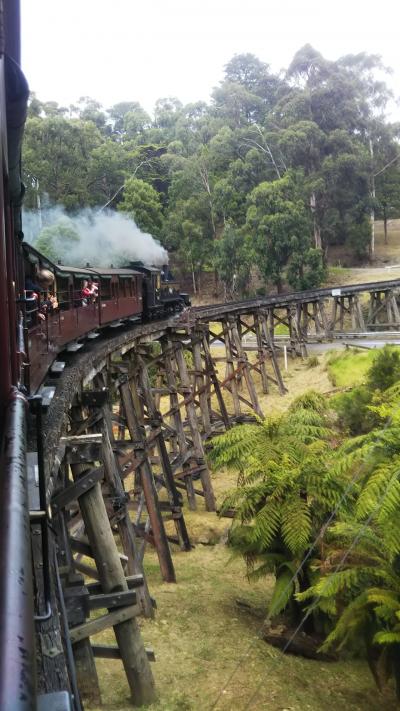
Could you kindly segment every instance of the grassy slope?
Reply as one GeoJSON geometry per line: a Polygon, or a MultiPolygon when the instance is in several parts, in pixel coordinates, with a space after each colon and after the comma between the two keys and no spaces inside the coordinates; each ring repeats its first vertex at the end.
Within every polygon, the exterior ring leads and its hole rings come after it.
{"type": "MultiPolygon", "coordinates": [[[[157,660],[153,667],[160,701],[151,707],[155,711],[208,711],[218,697],[217,711],[243,710],[257,689],[257,694],[251,704],[251,709],[303,711],[321,711],[327,708],[357,711],[386,709],[392,711],[397,707],[390,694],[378,695],[365,663],[353,660],[336,663],[319,663],[281,654],[261,640],[258,635],[272,589],[271,578],[249,585],[241,559],[233,559],[223,542],[231,522],[199,509],[198,513],[185,511],[186,521],[196,548],[188,554],[173,550],[178,582],[172,585],[161,582],[156,555],[150,549],[144,557],[150,589],[157,601],[158,609],[155,621],[141,621],[145,643],[153,645],[157,660]],[[260,618],[254,617],[236,605],[237,598],[245,599],[260,611],[260,618]]],[[[270,395],[261,397],[265,413],[282,412],[298,394],[311,387],[327,393],[333,389],[327,372],[327,362],[333,354],[319,356],[319,364],[310,369],[305,361],[290,361],[286,381],[291,393],[282,398],[273,387],[270,395]]],[[[128,711],[129,705],[127,685],[120,661],[97,660],[105,710],[114,711],[128,711]]],[[[235,485],[235,475],[221,472],[212,474],[218,500],[223,498],[225,492],[235,485]]],[[[363,378],[363,354],[350,353],[344,360],[351,360],[352,383],[357,370],[363,378]]],[[[99,635],[104,643],[114,643],[112,631],[99,635]]]]}
{"type": "Polygon", "coordinates": [[[366,374],[372,363],[376,354],[376,349],[357,351],[350,349],[344,352],[333,352],[326,357],[327,369],[332,384],[338,387],[352,387],[360,384],[365,381],[366,374]]]}

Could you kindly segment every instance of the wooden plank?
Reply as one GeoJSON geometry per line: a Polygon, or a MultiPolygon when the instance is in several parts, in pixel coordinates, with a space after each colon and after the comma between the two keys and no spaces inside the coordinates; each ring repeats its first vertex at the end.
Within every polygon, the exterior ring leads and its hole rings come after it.
{"type": "Polygon", "coordinates": [[[89,595],[89,603],[90,609],[107,609],[135,605],[137,604],[137,593],[133,590],[127,590],[123,591],[105,594],[89,595]]]}
{"type": "Polygon", "coordinates": [[[99,575],[97,569],[75,558],[74,559],[74,566],[78,571],[91,578],[95,580],[99,580],[99,575]]]}
{"type": "MultiPolygon", "coordinates": [[[[144,579],[143,575],[137,574],[138,575],[133,575],[125,577],[125,581],[127,585],[129,590],[132,589],[136,589],[144,585],[144,579]]],[[[93,583],[86,585],[87,590],[88,590],[90,595],[95,595],[102,594],[102,586],[98,583],[93,583]]]]}
{"type": "Polygon", "coordinates": [[[101,632],[109,628],[120,624],[140,615],[141,610],[140,605],[136,604],[106,614],[72,628],[69,629],[69,634],[72,644],[101,632]]]}
{"type": "MultiPolygon", "coordinates": [[[[71,435],[60,438],[60,444],[64,445],[70,448],[75,447],[79,447],[84,446],[88,444],[102,444],[102,438],[101,434],[94,433],[94,434],[71,435]]],[[[96,414],[96,420],[97,418],[97,412],[96,414]]]]}
{"type": "Polygon", "coordinates": [[[63,491],[52,499],[51,507],[54,514],[58,513],[62,508],[66,508],[70,504],[88,491],[100,481],[103,479],[104,473],[103,467],[99,467],[90,470],[76,479],[74,483],[69,486],[63,491]]]}
{"type": "MultiPolygon", "coordinates": [[[[94,657],[96,658],[117,659],[121,659],[120,649],[116,646],[108,645],[101,645],[97,644],[95,645],[91,645],[94,657]]],[[[153,662],[156,661],[154,650],[151,648],[146,648],[146,654],[148,659],[153,662]]]]}

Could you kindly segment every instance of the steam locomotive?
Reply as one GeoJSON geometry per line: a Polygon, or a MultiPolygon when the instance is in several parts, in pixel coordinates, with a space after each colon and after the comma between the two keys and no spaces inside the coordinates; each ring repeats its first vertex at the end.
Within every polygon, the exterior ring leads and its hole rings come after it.
{"type": "Polygon", "coordinates": [[[167,265],[161,269],[145,266],[140,262],[133,262],[125,267],[95,268],[88,264],[84,267],[72,267],[54,263],[24,242],[22,246],[25,287],[20,303],[25,314],[24,321],[26,362],[30,365],[25,370],[24,380],[30,392],[35,392],[58,354],[65,349],[78,350],[84,337],[93,338],[106,326],[116,327],[124,324],[166,317],[182,310],[191,303],[188,294],[180,292],[167,265]]]}

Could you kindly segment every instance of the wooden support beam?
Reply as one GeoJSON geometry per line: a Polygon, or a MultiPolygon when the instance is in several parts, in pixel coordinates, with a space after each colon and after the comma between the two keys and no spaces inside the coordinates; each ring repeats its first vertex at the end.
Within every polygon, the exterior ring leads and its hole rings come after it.
{"type": "MultiPolygon", "coordinates": [[[[130,605],[98,617],[92,620],[90,620],[80,625],[70,628],[69,633],[72,644],[88,638],[105,630],[130,620],[140,615],[141,610],[139,605],[130,605]]],[[[122,653],[120,649],[121,657],[122,659],[122,653]]]]}
{"type": "MultiPolygon", "coordinates": [[[[110,527],[99,483],[94,488],[80,499],[80,503],[89,541],[94,553],[101,583],[105,593],[118,589],[123,591],[128,589],[118,553],[110,527]]],[[[141,607],[137,605],[126,609],[123,617],[117,617],[121,611],[107,615],[106,627],[113,623],[115,633],[131,691],[132,698],[135,704],[140,705],[151,702],[155,699],[154,682],[141,637],[140,630],[135,619],[130,619],[140,612],[141,607]]],[[[89,636],[96,628],[94,624],[79,632],[75,631],[72,641],[89,636]]],[[[97,625],[102,624],[96,620],[97,625]]]]}
{"type": "MultiPolygon", "coordinates": [[[[98,483],[79,498],[79,503],[88,539],[93,552],[100,581],[104,593],[110,593],[116,590],[128,590],[128,588],[102,495],[100,484],[98,483]]],[[[130,688],[133,703],[137,705],[152,703],[155,699],[155,689],[153,677],[145,651],[138,625],[135,619],[127,619],[115,623],[114,630],[130,688]]],[[[79,479],[81,464],[71,466],[74,479],[79,479]]]]}
{"type": "Polygon", "coordinates": [[[190,541],[181,507],[181,497],[176,488],[170,461],[168,455],[162,429],[162,416],[157,408],[152,396],[150,380],[147,369],[143,361],[139,356],[138,363],[140,367],[140,378],[143,396],[151,422],[152,429],[157,432],[155,440],[159,454],[160,462],[164,477],[164,485],[167,491],[170,507],[180,508],[180,516],[175,519],[175,525],[182,550],[191,551],[191,546],[190,541]]]}
{"type": "MultiPolygon", "coordinates": [[[[101,409],[102,418],[96,426],[102,437],[102,456],[105,475],[113,505],[114,513],[118,512],[117,525],[124,552],[127,557],[127,568],[129,574],[143,574],[143,566],[139,556],[135,533],[129,514],[127,503],[128,498],[123,483],[122,473],[119,468],[118,461],[113,452],[113,443],[114,439],[110,407],[105,403],[101,409]]],[[[146,580],[139,596],[139,602],[142,606],[143,614],[147,617],[153,617],[154,613],[146,580]]],[[[99,387],[102,387],[103,376],[99,374],[95,379],[99,387]]]]}
{"type": "Polygon", "coordinates": [[[269,353],[270,357],[276,380],[278,384],[279,390],[282,395],[286,393],[286,389],[283,381],[274,346],[270,339],[265,316],[264,312],[260,312],[260,321],[261,331],[264,338],[264,342],[269,345],[269,353]]]}
{"type": "Polygon", "coordinates": [[[104,475],[104,471],[103,467],[97,467],[99,468],[90,469],[80,476],[78,480],[73,484],[71,484],[60,493],[52,499],[51,506],[53,513],[57,514],[62,508],[66,508],[71,503],[75,501],[98,482],[102,480],[104,475]]]}
{"type": "Polygon", "coordinates": [[[211,434],[211,419],[208,405],[207,390],[204,386],[205,384],[203,366],[201,354],[202,332],[196,331],[192,331],[192,348],[195,373],[195,388],[198,394],[200,405],[199,409],[205,435],[208,436],[211,434]]]}
{"type": "Polygon", "coordinates": [[[143,457],[143,462],[139,468],[142,487],[146,501],[146,505],[150,520],[161,571],[163,578],[166,582],[175,582],[176,578],[172,559],[160,510],[158,504],[158,497],[152,471],[146,453],[146,447],[145,440],[138,416],[137,407],[139,405],[135,405],[129,382],[127,381],[121,384],[119,389],[124,409],[128,429],[132,440],[141,442],[140,449],[136,448],[139,459],[143,457]]]}
{"type": "MultiPolygon", "coordinates": [[[[166,380],[168,386],[170,390],[170,402],[171,406],[170,413],[174,426],[176,434],[176,445],[178,446],[180,454],[184,462],[183,466],[184,472],[191,468],[188,459],[188,455],[189,447],[185,433],[181,415],[177,391],[178,390],[176,376],[171,355],[174,351],[172,344],[168,337],[161,340],[161,346],[164,357],[164,364],[166,380]]],[[[191,474],[187,473],[184,478],[189,508],[195,511],[197,507],[191,474]]]]}
{"type": "MultiPolygon", "coordinates": [[[[116,659],[121,659],[119,648],[115,646],[107,645],[103,645],[97,644],[92,646],[93,654],[95,658],[116,659]]],[[[146,648],[146,653],[148,660],[154,662],[155,660],[155,656],[153,648],[146,648]]]]}
{"type": "MultiPolygon", "coordinates": [[[[203,465],[200,476],[205,496],[206,509],[209,511],[215,511],[216,507],[214,494],[210,476],[205,460],[205,456],[201,436],[198,427],[197,419],[193,400],[186,403],[186,411],[195,452],[198,463],[203,465]]],[[[175,356],[182,386],[190,391],[190,383],[185,360],[184,358],[182,345],[179,343],[176,349],[175,356]]]]}
{"type": "Polygon", "coordinates": [[[214,388],[220,410],[222,420],[226,429],[229,429],[230,425],[230,420],[221,389],[218,377],[214,367],[214,362],[211,353],[209,344],[206,333],[203,336],[203,348],[207,375],[214,388]]]}
{"type": "Polygon", "coordinates": [[[251,407],[262,420],[264,417],[263,413],[259,405],[257,393],[253,382],[246,353],[243,349],[239,332],[237,326],[236,320],[231,317],[229,320],[234,343],[239,361],[242,365],[241,371],[243,372],[251,402],[251,407]]]}
{"type": "Polygon", "coordinates": [[[354,305],[356,316],[356,320],[358,328],[361,332],[365,332],[366,331],[366,327],[363,314],[362,308],[357,294],[355,294],[353,298],[354,300],[354,305]]]}
{"type": "Polygon", "coordinates": [[[258,353],[258,358],[260,366],[260,371],[263,393],[269,393],[268,379],[267,375],[265,362],[267,357],[267,352],[265,348],[264,348],[259,318],[258,312],[254,312],[254,328],[256,337],[258,353]]]}
{"type": "Polygon", "coordinates": [[[234,371],[233,356],[231,341],[230,327],[227,319],[222,323],[223,329],[226,357],[226,378],[229,378],[231,383],[230,387],[230,391],[232,398],[234,414],[236,416],[240,415],[241,411],[237,385],[236,375],[234,371]]]}

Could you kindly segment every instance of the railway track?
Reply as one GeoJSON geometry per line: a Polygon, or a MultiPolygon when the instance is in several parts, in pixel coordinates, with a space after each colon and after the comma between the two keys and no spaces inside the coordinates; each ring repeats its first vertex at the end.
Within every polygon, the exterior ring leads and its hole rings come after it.
{"type": "Polygon", "coordinates": [[[294,304],[332,297],[346,297],[363,293],[368,292],[368,293],[377,292],[383,293],[395,290],[400,290],[400,279],[371,282],[349,285],[299,291],[260,297],[253,299],[242,300],[234,302],[224,302],[196,307],[192,307],[191,311],[198,317],[209,317],[213,315],[220,315],[228,313],[235,313],[246,310],[263,307],[276,306],[286,307],[294,304]]]}

